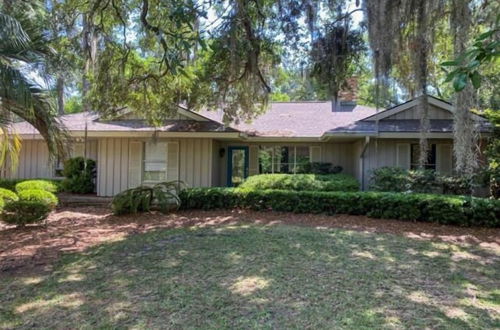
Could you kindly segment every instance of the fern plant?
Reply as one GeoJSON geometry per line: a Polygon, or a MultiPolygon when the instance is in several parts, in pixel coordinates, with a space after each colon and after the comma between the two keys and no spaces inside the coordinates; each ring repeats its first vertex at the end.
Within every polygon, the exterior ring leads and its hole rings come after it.
{"type": "Polygon", "coordinates": [[[180,192],[186,188],[186,184],[181,181],[170,181],[168,182],[162,182],[152,186],[141,186],[126,190],[118,194],[113,198],[112,205],[113,213],[117,215],[128,214],[134,214],[140,212],[146,212],[152,210],[158,210],[164,213],[175,211],[181,206],[181,201],[179,197],[180,192]]]}

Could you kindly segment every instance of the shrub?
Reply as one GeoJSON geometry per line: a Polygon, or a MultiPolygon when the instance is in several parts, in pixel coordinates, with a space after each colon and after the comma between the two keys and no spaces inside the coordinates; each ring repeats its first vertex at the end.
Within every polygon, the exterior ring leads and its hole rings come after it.
{"type": "Polygon", "coordinates": [[[0,211],[2,211],[5,205],[5,203],[3,199],[0,199],[0,211]]]}
{"type": "Polygon", "coordinates": [[[69,159],[65,162],[63,174],[65,178],[62,182],[62,189],[65,191],[75,193],[90,193],[94,192],[95,186],[94,180],[96,173],[96,165],[95,161],[90,159],[86,159],[82,157],[77,157],[69,159]]]}
{"type": "Polygon", "coordinates": [[[407,180],[406,184],[405,191],[408,191],[420,193],[438,193],[441,189],[441,185],[439,179],[434,170],[420,169],[415,170],[406,171],[406,175],[407,180]]]}
{"type": "Polygon", "coordinates": [[[164,213],[176,210],[180,207],[181,201],[178,194],[185,188],[185,184],[180,181],[172,181],[157,184],[151,187],[146,186],[142,186],[126,190],[118,194],[113,198],[112,205],[113,213],[117,215],[128,214],[134,214],[140,212],[146,212],[153,209],[157,209],[164,213]]]}
{"type": "Polygon", "coordinates": [[[454,195],[471,195],[473,184],[480,184],[478,176],[471,177],[459,176],[449,176],[439,175],[433,170],[406,170],[396,167],[383,167],[373,170],[370,185],[370,190],[388,192],[406,192],[429,193],[440,193],[454,195]]]}
{"type": "Polygon", "coordinates": [[[460,177],[446,176],[440,176],[440,183],[442,184],[443,194],[462,195],[468,195],[472,193],[472,183],[471,179],[465,176],[460,177]]]}
{"type": "Polygon", "coordinates": [[[291,190],[298,191],[359,191],[359,184],[356,179],[347,175],[340,174],[330,175],[302,174],[263,174],[259,175],[251,176],[239,187],[245,189],[258,189],[262,190],[269,189],[291,190]]]}
{"type": "Polygon", "coordinates": [[[401,168],[397,167],[381,167],[373,170],[370,181],[370,190],[376,191],[393,192],[401,192],[406,190],[407,185],[407,171],[401,168]]]}
{"type": "Polygon", "coordinates": [[[19,199],[23,201],[33,201],[43,203],[47,205],[51,208],[53,208],[58,205],[58,200],[56,196],[52,193],[47,191],[36,189],[33,189],[29,190],[23,190],[18,193],[19,199]]]}
{"type": "Polygon", "coordinates": [[[24,179],[0,179],[0,188],[3,188],[8,190],[15,191],[15,186],[20,182],[24,181],[24,179]]]}
{"type": "Polygon", "coordinates": [[[16,201],[19,199],[17,195],[12,191],[7,189],[1,188],[0,189],[0,200],[1,200],[6,203],[10,203],[11,202],[16,201]]]}
{"type": "Polygon", "coordinates": [[[341,173],[343,169],[342,166],[335,166],[334,167],[332,163],[324,162],[311,162],[304,164],[300,170],[300,173],[319,174],[336,174],[341,173]]]}
{"type": "Polygon", "coordinates": [[[377,218],[388,218],[412,221],[423,221],[464,226],[477,226],[500,227],[500,201],[487,199],[459,196],[452,196],[411,193],[413,194],[380,192],[323,192],[305,191],[261,190],[234,188],[195,188],[183,191],[180,195],[182,201],[181,208],[186,209],[216,209],[247,208],[255,210],[271,210],[288,212],[365,215],[377,218]]]}
{"type": "Polygon", "coordinates": [[[27,224],[36,223],[46,219],[46,218],[50,212],[50,206],[43,202],[35,201],[19,200],[6,204],[3,209],[1,215],[1,220],[8,224],[14,224],[18,226],[23,226],[27,224]]]}
{"type": "Polygon", "coordinates": [[[16,184],[15,187],[16,192],[20,193],[21,191],[28,190],[42,190],[47,192],[54,193],[58,191],[58,186],[55,182],[47,180],[37,179],[39,180],[30,180],[22,181],[16,184]]]}

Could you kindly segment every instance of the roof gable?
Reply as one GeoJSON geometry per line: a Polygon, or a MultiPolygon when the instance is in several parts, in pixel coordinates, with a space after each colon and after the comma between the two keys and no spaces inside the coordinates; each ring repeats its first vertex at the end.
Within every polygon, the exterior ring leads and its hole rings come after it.
{"type": "MultiPolygon", "coordinates": [[[[421,117],[420,111],[416,105],[410,108],[386,117],[381,120],[409,120],[420,119],[421,117]]],[[[429,105],[428,112],[428,119],[444,119],[453,120],[453,114],[452,112],[433,105],[429,105]]]]}
{"type": "MultiPolygon", "coordinates": [[[[375,114],[362,119],[364,121],[372,121],[388,119],[391,120],[420,119],[421,117],[418,111],[418,105],[420,98],[425,96],[420,96],[418,97],[375,114]]],[[[452,104],[438,98],[428,95],[427,96],[428,102],[430,106],[429,113],[429,119],[446,119],[453,120],[453,114],[455,110],[452,104]]],[[[485,121],[486,119],[473,113],[472,116],[476,121],[485,121]]]]}

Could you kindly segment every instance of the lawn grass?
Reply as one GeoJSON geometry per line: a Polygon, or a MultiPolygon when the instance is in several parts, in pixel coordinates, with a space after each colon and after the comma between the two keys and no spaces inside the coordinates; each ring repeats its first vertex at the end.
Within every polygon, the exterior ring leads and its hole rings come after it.
{"type": "Polygon", "coordinates": [[[86,252],[65,255],[52,273],[44,275],[18,275],[0,279],[0,328],[6,328],[201,328],[353,328],[480,328],[491,329],[500,327],[500,266],[497,252],[479,247],[417,240],[395,235],[281,225],[270,226],[250,225],[237,225],[199,229],[160,230],[131,236],[124,240],[101,245],[86,252]]]}

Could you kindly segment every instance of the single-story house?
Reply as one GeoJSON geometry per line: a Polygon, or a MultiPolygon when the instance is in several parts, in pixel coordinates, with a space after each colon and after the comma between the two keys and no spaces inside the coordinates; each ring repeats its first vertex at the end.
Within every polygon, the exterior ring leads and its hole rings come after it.
{"type": "MultiPolygon", "coordinates": [[[[239,184],[245,177],[261,173],[296,173],[308,162],[326,162],[343,168],[343,173],[352,175],[360,181],[363,188],[367,188],[371,171],[381,166],[398,166],[409,169],[417,165],[420,124],[417,98],[384,110],[358,105],[352,101],[343,101],[334,107],[328,102],[282,102],[272,103],[268,110],[250,123],[243,123],[226,126],[221,120],[223,114],[219,111],[208,111],[196,112],[180,107],[176,115],[158,127],[152,127],[144,120],[133,113],[126,111],[112,120],[104,120],[96,113],[81,113],[64,115],[60,119],[73,139],[72,155],[89,157],[97,161],[97,174],[96,191],[98,196],[112,196],[128,188],[159,181],[182,180],[192,187],[231,186],[239,184]]],[[[60,178],[61,165],[49,163],[47,149],[42,138],[32,126],[24,122],[13,124],[13,130],[23,139],[18,167],[12,170],[6,165],[0,175],[7,178],[60,178]]],[[[453,170],[453,106],[445,101],[428,96],[429,105],[430,129],[428,135],[430,146],[428,167],[449,175],[453,170]]],[[[482,117],[474,115],[482,138],[492,129],[488,122],[482,117]]]]}

